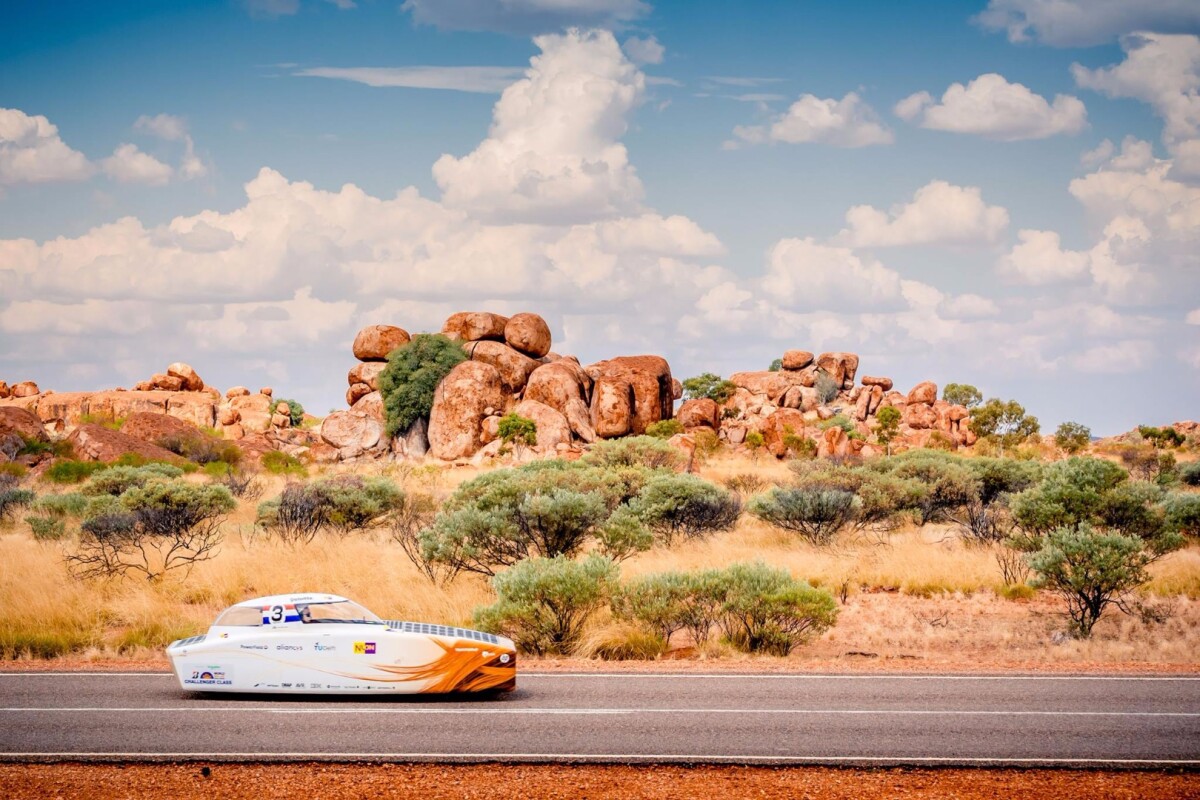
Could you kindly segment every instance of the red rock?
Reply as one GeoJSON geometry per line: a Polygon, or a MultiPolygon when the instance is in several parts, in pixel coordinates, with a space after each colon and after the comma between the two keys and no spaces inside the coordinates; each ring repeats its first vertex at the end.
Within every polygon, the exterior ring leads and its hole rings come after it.
{"type": "Polygon", "coordinates": [[[239,411],[231,407],[227,406],[219,409],[217,423],[223,426],[231,426],[237,424],[241,419],[241,415],[239,411]]]}
{"type": "Polygon", "coordinates": [[[929,405],[921,403],[915,403],[907,406],[902,413],[902,423],[912,428],[920,430],[934,428],[938,420],[937,412],[929,405]]]}
{"type": "Polygon", "coordinates": [[[537,428],[537,437],[536,450],[546,453],[554,451],[559,444],[571,442],[571,430],[565,416],[550,406],[533,400],[524,400],[516,406],[515,413],[534,422],[537,428]]]}
{"type": "Polygon", "coordinates": [[[893,388],[893,382],[891,378],[870,376],[864,375],[861,379],[861,383],[865,386],[877,386],[882,387],[882,390],[886,392],[893,388]]]}
{"type": "Polygon", "coordinates": [[[499,424],[501,417],[497,415],[486,416],[481,425],[480,444],[485,445],[499,438],[499,424]]]}
{"type": "MultiPolygon", "coordinates": [[[[585,368],[586,372],[598,381],[600,377],[618,378],[627,382],[633,389],[633,412],[630,428],[634,434],[643,434],[650,424],[672,417],[674,403],[670,368],[666,360],[658,356],[625,356],[595,363],[585,368]]],[[[595,407],[593,403],[593,423],[595,423],[595,407]]],[[[596,425],[598,435],[604,436],[596,425]]]]}
{"type": "Polygon", "coordinates": [[[164,373],[157,373],[151,377],[150,382],[153,390],[176,392],[181,391],[183,386],[183,379],[164,373]]]}
{"type": "Polygon", "coordinates": [[[245,429],[239,422],[223,427],[223,434],[226,439],[239,440],[245,436],[245,429]]]}
{"type": "Polygon", "coordinates": [[[585,442],[591,443],[597,440],[598,436],[592,425],[589,406],[580,399],[572,399],[567,402],[563,412],[573,433],[585,442]]]}
{"type": "Polygon", "coordinates": [[[683,387],[681,382],[677,379],[672,378],[672,394],[673,400],[680,400],[683,396],[683,387]]]}
{"type": "Polygon", "coordinates": [[[49,441],[49,437],[40,419],[32,412],[26,409],[14,406],[2,406],[0,410],[0,436],[15,435],[23,439],[45,442],[49,441]]]}
{"type": "Polygon", "coordinates": [[[11,398],[23,398],[35,396],[41,393],[37,384],[32,381],[24,381],[13,386],[10,393],[11,398]]]}
{"type": "Polygon", "coordinates": [[[755,395],[764,395],[772,402],[778,402],[787,390],[797,383],[793,375],[783,372],[759,371],[733,373],[728,379],[739,387],[755,395]]]}
{"type": "Polygon", "coordinates": [[[714,430],[718,429],[719,419],[719,409],[717,403],[709,398],[699,398],[686,401],[681,405],[676,417],[685,429],[700,427],[707,427],[714,430]]]}
{"type": "Polygon", "coordinates": [[[180,379],[182,391],[200,391],[204,389],[205,385],[203,381],[193,368],[188,364],[181,362],[175,362],[168,366],[167,371],[167,375],[180,379]]]}
{"type": "Polygon", "coordinates": [[[870,412],[870,405],[872,396],[870,392],[859,392],[854,410],[853,419],[861,422],[866,420],[870,412]]]}
{"type": "Polygon", "coordinates": [[[827,374],[831,376],[840,388],[849,388],[854,385],[854,380],[859,364],[859,356],[853,353],[843,352],[826,352],[816,357],[816,365],[827,374]]]}
{"type": "Polygon", "coordinates": [[[76,428],[66,440],[73,446],[75,457],[83,460],[111,462],[128,453],[132,453],[147,459],[172,463],[183,463],[184,459],[161,447],[117,431],[94,424],[84,424],[76,428]]]}
{"type": "Polygon", "coordinates": [[[272,404],[269,397],[260,393],[251,395],[234,397],[229,401],[230,407],[238,411],[241,418],[241,424],[248,433],[262,432],[270,427],[272,412],[272,404]]]}
{"type": "Polygon", "coordinates": [[[765,449],[778,458],[782,458],[789,454],[785,439],[789,436],[806,436],[804,413],[794,409],[782,408],[774,411],[763,420],[760,432],[763,436],[765,449]]]}
{"type": "Polygon", "coordinates": [[[352,406],[372,391],[371,387],[367,384],[363,383],[356,383],[349,387],[346,394],[347,405],[352,406]]]}
{"type": "Polygon", "coordinates": [[[225,398],[230,399],[241,396],[246,396],[250,394],[249,389],[242,386],[236,386],[229,389],[226,393],[225,398]]]}
{"type": "Polygon", "coordinates": [[[271,422],[272,427],[283,429],[289,428],[291,424],[291,419],[289,414],[279,413],[278,412],[272,415],[271,422]]]}
{"type": "Polygon", "coordinates": [[[126,416],[119,431],[128,436],[166,448],[168,442],[201,441],[206,435],[194,425],[165,413],[143,412],[133,412],[126,416]]]}
{"type": "Polygon", "coordinates": [[[376,390],[365,395],[355,402],[352,407],[352,411],[367,415],[383,424],[386,420],[386,411],[381,393],[376,390]]]}
{"type": "Polygon", "coordinates": [[[880,385],[872,385],[870,388],[869,415],[875,414],[881,406],[884,395],[884,388],[880,385]]]}
{"type": "Polygon", "coordinates": [[[631,431],[634,403],[633,389],[629,381],[619,378],[603,376],[595,379],[590,412],[591,424],[598,438],[609,439],[626,435],[631,431]]]}
{"type": "Polygon", "coordinates": [[[812,352],[800,350],[787,350],[782,357],[782,367],[784,370],[795,371],[801,370],[813,363],[814,357],[812,352]]]}
{"type": "Polygon", "coordinates": [[[688,434],[676,434],[668,439],[667,444],[678,451],[681,457],[676,471],[691,473],[696,471],[696,463],[695,456],[696,444],[695,437],[688,434]]]}
{"type": "Polygon", "coordinates": [[[259,390],[259,394],[263,395],[269,398],[273,395],[273,391],[271,387],[267,386],[268,387],[263,387],[259,390]]]}
{"type": "Polygon", "coordinates": [[[335,411],[328,415],[322,423],[319,434],[323,442],[337,449],[341,458],[345,459],[356,458],[373,451],[387,448],[384,426],[381,422],[365,414],[354,411],[335,411]]]}
{"type": "Polygon", "coordinates": [[[350,370],[347,377],[349,386],[357,384],[366,384],[373,391],[378,389],[378,378],[387,366],[387,362],[374,361],[360,363],[350,370]]]}
{"type": "Polygon", "coordinates": [[[8,399],[11,395],[12,390],[6,382],[0,380],[0,399],[8,399]]]}
{"type": "Polygon", "coordinates": [[[931,405],[937,400],[938,387],[934,382],[926,381],[916,385],[909,393],[906,399],[907,403],[912,404],[917,403],[931,405]]]}
{"type": "Polygon", "coordinates": [[[408,343],[412,339],[406,330],[398,327],[389,325],[370,325],[359,331],[354,340],[352,348],[354,356],[363,362],[379,362],[386,361],[391,351],[408,343]]]}
{"type": "Polygon", "coordinates": [[[543,318],[535,314],[529,313],[519,313],[510,318],[504,327],[503,336],[509,346],[533,358],[540,358],[544,356],[550,351],[551,343],[551,331],[543,318]]]}
{"type": "Polygon", "coordinates": [[[437,387],[429,421],[428,436],[431,455],[442,460],[452,460],[469,457],[478,449],[482,422],[487,408],[498,409],[505,407],[505,398],[499,373],[494,366],[477,361],[466,361],[456,365],[437,387]]]}
{"type": "Polygon", "coordinates": [[[501,315],[488,312],[458,312],[447,319],[443,326],[442,333],[453,339],[464,341],[492,340],[503,341],[505,337],[505,327],[508,322],[508,318],[501,315]]]}
{"type": "Polygon", "coordinates": [[[590,396],[593,380],[573,359],[563,359],[538,367],[530,376],[525,388],[523,398],[544,403],[565,415],[574,433],[586,442],[593,442],[597,437],[591,421],[591,416],[587,400],[590,396]]]}
{"type": "Polygon", "coordinates": [[[464,347],[470,358],[493,366],[499,372],[505,391],[510,394],[520,393],[525,387],[531,374],[543,365],[539,362],[510,347],[503,343],[488,340],[469,342],[464,347]]]}
{"type": "Polygon", "coordinates": [[[817,456],[821,458],[834,458],[847,456],[849,448],[849,441],[845,432],[840,426],[832,425],[823,432],[818,442],[817,456]]]}
{"type": "Polygon", "coordinates": [[[961,405],[951,405],[946,412],[947,417],[954,422],[959,422],[968,418],[970,413],[968,409],[961,405]]]}

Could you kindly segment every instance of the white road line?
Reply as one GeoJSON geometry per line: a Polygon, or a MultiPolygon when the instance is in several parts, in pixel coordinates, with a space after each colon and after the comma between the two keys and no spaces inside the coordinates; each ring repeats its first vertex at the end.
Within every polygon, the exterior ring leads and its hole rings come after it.
{"type": "Polygon", "coordinates": [[[319,714],[475,715],[629,715],[648,714],[757,715],[930,716],[1135,717],[1200,718],[1200,712],[1000,710],[862,709],[793,709],[667,708],[509,708],[485,707],[474,708],[402,707],[350,707],[292,708],[276,706],[176,706],[172,707],[14,707],[0,708],[0,713],[246,713],[290,715],[319,714]]]}
{"type": "MultiPolygon", "coordinates": [[[[1200,675],[1163,676],[1065,675],[893,675],[884,673],[872,674],[752,674],[696,673],[581,673],[520,672],[517,679],[601,678],[690,680],[695,679],[744,680],[868,680],[945,681],[1096,681],[1141,682],[1200,682],[1200,675]]],[[[158,678],[173,677],[173,673],[128,672],[0,672],[0,677],[51,677],[62,678],[85,677],[147,677],[158,678]]]]}
{"type": "Polygon", "coordinates": [[[260,753],[166,752],[83,752],[58,751],[0,753],[0,761],[105,759],[112,760],[203,760],[208,761],[241,760],[261,763],[285,760],[324,760],[373,761],[387,760],[490,761],[646,762],[846,764],[863,763],[910,764],[1000,764],[1084,766],[1200,766],[1200,759],[1174,759],[991,757],[856,756],[852,755],[811,756],[745,755],[552,753],[439,753],[401,752],[386,753],[300,752],[268,754],[260,753]]]}

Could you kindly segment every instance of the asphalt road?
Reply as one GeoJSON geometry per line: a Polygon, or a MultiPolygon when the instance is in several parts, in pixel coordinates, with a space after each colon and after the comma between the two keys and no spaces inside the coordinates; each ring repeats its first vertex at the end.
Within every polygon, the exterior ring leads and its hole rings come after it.
{"type": "Polygon", "coordinates": [[[517,692],[485,699],[412,697],[327,699],[183,693],[169,674],[0,673],[0,760],[356,760],[683,762],[811,764],[1037,765],[1200,768],[1200,677],[607,674],[521,674],[517,692]]]}

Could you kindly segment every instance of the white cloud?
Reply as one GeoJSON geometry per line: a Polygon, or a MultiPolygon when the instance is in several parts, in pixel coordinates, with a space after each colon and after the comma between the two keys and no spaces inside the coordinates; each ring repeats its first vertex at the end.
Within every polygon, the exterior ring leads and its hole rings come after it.
{"type": "Polygon", "coordinates": [[[1192,0],[1140,0],[1134,3],[1127,0],[989,0],[988,8],[976,18],[986,29],[1006,31],[1010,42],[1019,43],[1035,40],[1045,44],[1064,47],[1090,46],[1108,42],[1123,34],[1139,30],[1154,30],[1166,32],[1190,31],[1200,27],[1200,7],[1192,0]]]}
{"type": "Polygon", "coordinates": [[[495,106],[490,134],[473,152],[460,158],[443,154],[432,169],[447,205],[497,219],[532,221],[567,221],[637,211],[643,189],[620,138],[626,132],[632,111],[642,102],[646,88],[643,75],[627,60],[612,34],[606,31],[572,32],[562,35],[545,35],[534,39],[542,54],[534,57],[525,78],[507,88],[495,106]]]}
{"type": "Polygon", "coordinates": [[[799,143],[817,143],[849,148],[856,148],[874,145],[890,144],[894,139],[893,133],[879,121],[878,114],[854,92],[850,92],[839,100],[832,98],[824,99],[805,93],[782,114],[776,116],[765,126],[736,126],[733,133],[737,139],[750,144],[770,142],[799,143]]]}
{"type": "Polygon", "coordinates": [[[1072,73],[1079,86],[1101,92],[1110,97],[1133,98],[1149,104],[1158,116],[1164,120],[1163,141],[1173,153],[1182,154],[1184,161],[1176,166],[1189,177],[1200,177],[1196,142],[1200,137],[1200,37],[1193,35],[1168,35],[1153,33],[1140,33],[1122,37],[1121,45],[1126,54],[1125,60],[1117,65],[1093,70],[1074,63],[1072,73]]]}
{"type": "Polygon", "coordinates": [[[902,306],[902,282],[898,273],[882,265],[879,261],[856,253],[849,248],[821,244],[810,238],[787,238],[776,243],[768,253],[766,272],[761,282],[764,295],[772,303],[790,311],[811,311],[833,308],[846,312],[902,306]]]}
{"type": "Polygon", "coordinates": [[[643,37],[632,36],[625,40],[623,47],[624,51],[632,62],[639,65],[658,64],[662,63],[665,53],[665,47],[659,43],[655,36],[643,37]]]}
{"type": "Polygon", "coordinates": [[[997,265],[999,273],[1018,283],[1029,285],[1043,285],[1077,279],[1087,274],[1090,261],[1088,253],[1061,249],[1060,235],[1056,232],[1024,229],[1018,232],[1019,244],[1015,245],[1009,253],[1000,258],[997,265]]]}
{"type": "Polygon", "coordinates": [[[135,144],[125,143],[118,146],[113,155],[99,162],[106,175],[122,183],[140,183],[150,185],[166,185],[174,173],[171,167],[139,149],[135,144]]]}
{"type": "Polygon", "coordinates": [[[534,34],[560,30],[569,26],[592,26],[612,29],[621,27],[649,13],[650,5],[642,0],[502,0],[406,0],[400,8],[411,13],[414,22],[448,30],[493,31],[522,34],[534,34]]]}
{"type": "Polygon", "coordinates": [[[947,298],[940,303],[940,311],[946,317],[952,319],[974,319],[997,316],[1000,312],[1000,307],[992,300],[973,293],[968,293],[947,298]]]}
{"type": "Polygon", "coordinates": [[[865,204],[853,207],[844,215],[848,226],[839,233],[834,241],[856,247],[872,247],[943,243],[993,242],[1007,227],[1009,220],[1008,211],[1002,207],[986,205],[979,188],[958,186],[936,179],[916,191],[911,201],[903,205],[893,206],[888,212],[865,204]]]}
{"type": "Polygon", "coordinates": [[[1052,104],[1023,85],[1009,82],[1000,74],[988,73],[975,78],[966,85],[954,83],[943,93],[940,103],[935,103],[929,92],[919,92],[900,101],[893,110],[902,119],[916,122],[923,128],[978,135],[1001,141],[1040,139],[1059,134],[1074,135],[1087,126],[1087,114],[1083,103],[1078,98],[1057,94],[1052,104]]]}
{"type": "Polygon", "coordinates": [[[1200,325],[1200,307],[1186,314],[1185,322],[1190,325],[1200,325]]]}
{"type": "Polygon", "coordinates": [[[357,8],[357,3],[353,0],[326,0],[330,3],[337,7],[338,9],[343,11],[350,10],[357,8]]]}
{"type": "Polygon", "coordinates": [[[1071,366],[1079,372],[1109,374],[1122,374],[1144,368],[1155,354],[1155,348],[1151,342],[1143,339],[1128,339],[1111,344],[1101,345],[1089,348],[1071,357],[1069,361],[1071,366]]]}
{"type": "Polygon", "coordinates": [[[30,116],[17,109],[0,108],[0,186],[22,183],[37,183],[85,180],[95,171],[83,154],[70,148],[60,138],[57,127],[42,115],[30,116]]]}
{"type": "Polygon", "coordinates": [[[134,130],[145,133],[169,141],[179,141],[185,139],[188,135],[186,121],[181,117],[164,113],[153,116],[143,115],[134,122],[134,130]]]}
{"type": "Polygon", "coordinates": [[[246,8],[252,16],[272,18],[295,15],[299,10],[301,0],[242,0],[246,8]]]}
{"type": "Polygon", "coordinates": [[[413,66],[388,68],[358,67],[341,68],[331,67],[317,67],[298,70],[293,75],[304,77],[317,77],[351,81],[374,87],[391,87],[450,90],[477,93],[499,94],[525,72],[521,67],[481,66],[473,67],[413,66]]]}

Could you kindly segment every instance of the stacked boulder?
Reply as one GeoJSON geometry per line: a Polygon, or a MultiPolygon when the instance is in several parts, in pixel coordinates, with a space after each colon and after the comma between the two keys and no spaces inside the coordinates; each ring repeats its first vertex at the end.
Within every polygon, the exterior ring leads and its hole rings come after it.
{"type": "MultiPolygon", "coordinates": [[[[201,392],[206,390],[205,383],[191,366],[183,362],[175,362],[168,366],[165,372],[153,375],[149,380],[138,383],[134,387],[134,391],[140,391],[201,392]]],[[[217,390],[208,390],[211,394],[217,390]]]]}
{"type": "Polygon", "coordinates": [[[575,357],[553,354],[551,330],[542,316],[521,312],[510,317],[490,312],[459,312],[448,317],[440,333],[461,344],[469,359],[453,368],[437,387],[427,428],[420,422],[402,436],[391,440],[385,435],[385,413],[377,382],[385,347],[366,348],[366,342],[404,343],[409,335],[395,326],[369,326],[356,337],[354,351],[362,363],[350,371],[349,410],[332,413],[322,426],[321,439],[343,460],[380,456],[390,452],[397,457],[429,455],[444,461],[478,460],[501,453],[504,444],[499,437],[500,419],[511,411],[536,423],[537,441],[530,454],[577,454],[585,443],[642,432],[653,422],[670,418],[680,390],[665,359],[655,356],[619,357],[584,367],[575,357]]]}
{"type": "Polygon", "coordinates": [[[32,381],[24,381],[16,384],[10,387],[5,381],[0,381],[0,400],[25,398],[39,395],[41,391],[36,383],[32,381]]]}

